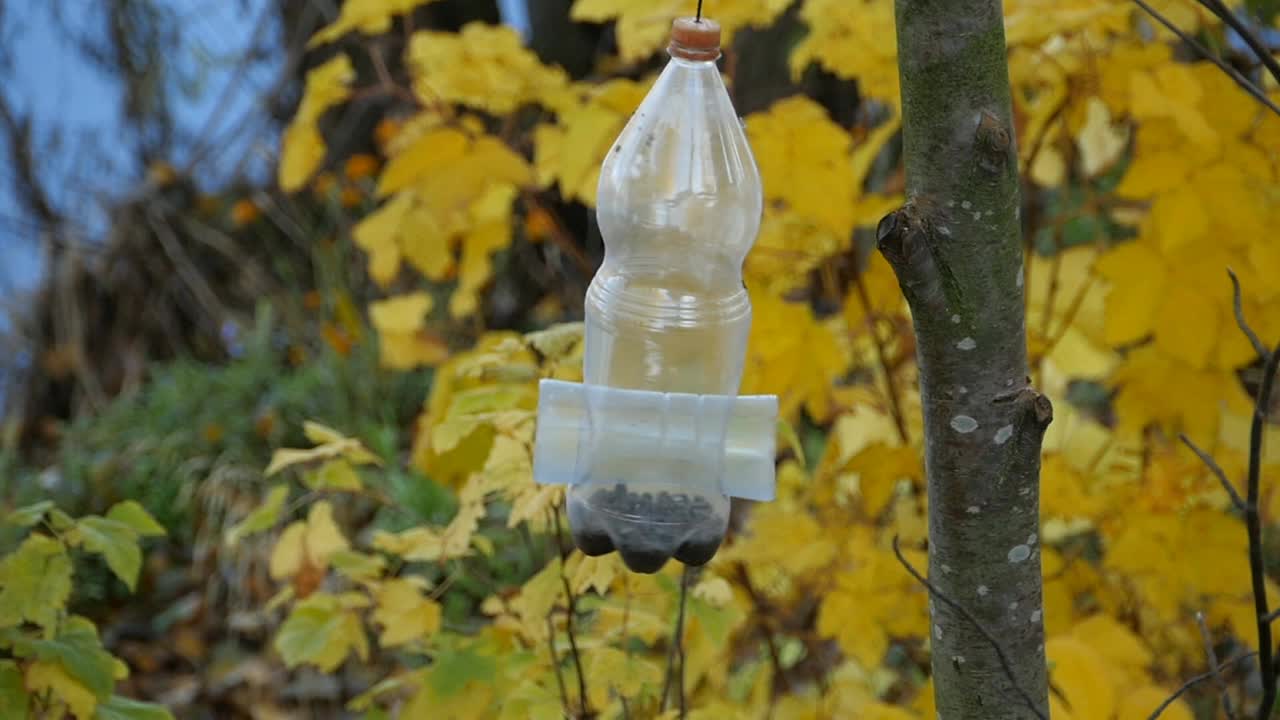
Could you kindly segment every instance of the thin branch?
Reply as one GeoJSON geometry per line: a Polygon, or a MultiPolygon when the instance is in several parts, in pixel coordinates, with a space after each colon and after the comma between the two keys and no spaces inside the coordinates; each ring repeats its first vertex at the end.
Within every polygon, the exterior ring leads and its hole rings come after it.
{"type": "MultiPolygon", "coordinates": [[[[1192,677],[1181,686],[1153,711],[1147,720],[1155,720],[1170,706],[1187,691],[1196,685],[1213,677],[1216,673],[1210,671],[1192,677]]],[[[1258,654],[1254,652],[1248,652],[1227,661],[1221,666],[1224,669],[1244,660],[1251,658],[1258,654]]]]}
{"type": "Polygon", "coordinates": [[[1275,377],[1280,360],[1280,344],[1270,355],[1265,366],[1263,378],[1257,394],[1251,426],[1248,477],[1248,500],[1246,516],[1249,540],[1250,567],[1257,620],[1259,659],[1263,688],[1263,694],[1258,718],[1269,718],[1276,699],[1277,679],[1272,656],[1271,624],[1265,619],[1269,614],[1258,502],[1260,493],[1261,466],[1265,424],[1275,377]]]}
{"type": "Polygon", "coordinates": [[[1280,116],[1280,108],[1260,89],[1239,72],[1172,23],[1169,19],[1162,15],[1144,0],[1134,0],[1132,1],[1198,53],[1203,58],[1210,61],[1225,73],[1245,91],[1273,112],[1280,116]]]}
{"type": "Polygon", "coordinates": [[[691,572],[689,567],[685,566],[681,575],[679,608],[671,645],[668,655],[663,687],[660,697],[660,712],[665,710],[673,677],[677,677],[677,689],[679,696],[679,717],[683,720],[686,715],[686,702],[684,684],[684,664],[685,658],[683,644],[683,632],[688,583],[691,572]],[[677,664],[679,668],[678,675],[675,671],[677,664]]]}
{"type": "Polygon", "coordinates": [[[767,619],[771,616],[765,600],[760,595],[750,578],[749,572],[744,562],[738,562],[735,567],[739,578],[752,603],[754,610],[754,617],[758,618],[758,628],[760,633],[764,638],[773,668],[775,684],[780,684],[783,690],[789,694],[792,690],[790,682],[782,665],[780,653],[773,636],[773,632],[767,619]]]}
{"type": "Polygon", "coordinates": [[[1200,448],[1184,433],[1180,433],[1179,438],[1214,474],[1230,497],[1233,505],[1237,510],[1243,513],[1247,508],[1245,502],[1239,495],[1221,467],[1210,455],[1200,448]]]}
{"type": "Polygon", "coordinates": [[[1238,34],[1251,49],[1259,62],[1264,66],[1276,81],[1280,84],[1280,64],[1273,56],[1270,49],[1252,29],[1248,27],[1220,0],[1198,0],[1199,4],[1208,9],[1238,34]]]}
{"type": "Polygon", "coordinates": [[[1228,687],[1225,680],[1220,671],[1217,657],[1209,630],[1202,612],[1197,611],[1195,617],[1201,636],[1210,671],[1220,689],[1221,703],[1227,720],[1236,720],[1228,687]]]}
{"type": "Polygon", "coordinates": [[[567,691],[556,650],[554,637],[555,631],[552,619],[555,610],[554,606],[548,612],[546,618],[548,633],[548,643],[552,666],[554,670],[560,697],[564,713],[568,718],[572,713],[568,699],[567,691]]]}
{"type": "Polygon", "coordinates": [[[910,444],[904,416],[892,367],[889,363],[885,344],[880,337],[863,275],[863,269],[857,261],[857,246],[849,251],[853,264],[853,284],[866,321],[868,331],[871,336],[877,354],[877,358],[885,378],[891,413],[900,439],[903,445],[910,444]]]}
{"type": "Polygon", "coordinates": [[[1227,271],[1232,283],[1233,291],[1233,308],[1238,327],[1243,332],[1250,342],[1259,358],[1266,359],[1268,350],[1245,320],[1242,304],[1242,294],[1240,282],[1232,269],[1228,268],[1227,271]]]}
{"type": "MultiPolygon", "coordinates": [[[[574,621],[576,614],[576,597],[564,572],[563,558],[560,563],[560,579],[567,598],[567,609],[566,630],[570,644],[571,656],[577,673],[581,715],[585,718],[590,716],[585,677],[574,630],[574,621]]],[[[557,506],[553,512],[557,543],[563,546],[563,538],[560,520],[560,510],[557,506]]]]}
{"type": "Polygon", "coordinates": [[[892,542],[893,551],[898,561],[914,579],[926,588],[932,597],[940,601],[959,614],[976,629],[984,637],[994,650],[1007,679],[1030,711],[1041,720],[1049,720],[1047,714],[1037,705],[1033,699],[1018,683],[1010,662],[1003,648],[991,632],[965,607],[941,592],[910,564],[901,551],[899,537],[895,535],[892,542]]]}

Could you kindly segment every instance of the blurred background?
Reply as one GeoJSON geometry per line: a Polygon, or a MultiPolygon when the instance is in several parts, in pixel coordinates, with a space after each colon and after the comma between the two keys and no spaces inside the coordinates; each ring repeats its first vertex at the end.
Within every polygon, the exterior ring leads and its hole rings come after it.
{"type": "MultiPolygon", "coordinates": [[[[693,3],[661,0],[0,0],[0,548],[0,631],[66,633],[73,615],[95,623],[100,646],[131,668],[127,679],[37,659],[0,634],[0,681],[0,707],[20,696],[50,716],[223,718],[385,718],[676,717],[668,691],[675,622],[688,609],[682,686],[694,718],[932,718],[926,599],[888,550],[897,535],[924,567],[925,515],[920,409],[911,321],[893,275],[874,249],[874,224],[904,199],[892,1],[881,0],[706,0],[705,12],[726,28],[721,68],[760,165],[767,199],[760,237],[743,270],[756,312],[742,392],[780,395],[779,501],[735,506],[729,541],[682,599],[680,568],[630,576],[614,558],[586,559],[562,537],[561,491],[532,485],[529,451],[537,378],[580,374],[582,295],[604,253],[594,218],[597,167],[663,65],[670,22],[693,3]],[[52,538],[70,579],[66,593],[20,585],[18,570],[43,551],[31,537],[52,538]]],[[[1143,718],[1183,679],[1257,644],[1243,528],[1226,492],[1177,437],[1185,432],[1243,489],[1251,409],[1264,372],[1257,352],[1236,326],[1228,267],[1241,278],[1240,310],[1265,344],[1280,339],[1279,118],[1132,3],[1115,0],[1006,0],[1006,29],[1023,186],[1024,280],[1032,377],[1056,404],[1044,455],[1042,559],[1055,719],[1143,718]]],[[[1192,0],[1152,0],[1154,9],[1278,101],[1280,94],[1240,35],[1192,0]]],[[[1276,2],[1229,3],[1236,19],[1275,51],[1276,2]]],[[[1166,717],[1218,717],[1221,690],[1189,692],[1166,717]]],[[[1242,665],[1226,688],[1238,707],[1256,702],[1261,680],[1242,665]]],[[[1268,454],[1262,516],[1270,529],[1280,507],[1268,454]]],[[[1272,440],[1280,400],[1263,409],[1272,440]]]]}

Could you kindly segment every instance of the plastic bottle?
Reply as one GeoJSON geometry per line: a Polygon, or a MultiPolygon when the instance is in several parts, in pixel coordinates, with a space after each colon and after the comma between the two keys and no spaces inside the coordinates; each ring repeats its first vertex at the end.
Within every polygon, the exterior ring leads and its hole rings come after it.
{"type": "Polygon", "coordinates": [[[588,388],[611,388],[664,394],[661,436],[630,433],[633,427],[656,422],[638,405],[628,406],[607,392],[586,393],[587,439],[579,448],[578,477],[568,491],[569,520],[575,543],[589,556],[618,550],[630,569],[656,573],[671,556],[688,565],[701,565],[712,559],[726,532],[730,503],[723,486],[726,435],[740,383],[752,311],[742,278],[742,265],[757,236],[762,208],[761,179],[742,126],[718,71],[720,28],[713,20],[682,18],[673,22],[669,62],[609,152],[601,170],[597,196],[598,223],[606,248],[605,258],[586,295],[584,383],[588,388]]]}
{"type": "Polygon", "coordinates": [[[575,543],[589,556],[617,550],[632,571],[656,572],[672,557],[691,566],[710,561],[726,533],[731,496],[764,502],[774,499],[777,398],[771,395],[737,397],[752,314],[740,269],[757,235],[762,207],[761,180],[741,125],[714,63],[719,56],[719,26],[712,21],[685,18],[673,23],[671,60],[610,151],[601,170],[596,211],[607,254],[586,295],[584,383],[545,379],[540,383],[533,475],[538,484],[566,484],[569,520],[575,543]]]}

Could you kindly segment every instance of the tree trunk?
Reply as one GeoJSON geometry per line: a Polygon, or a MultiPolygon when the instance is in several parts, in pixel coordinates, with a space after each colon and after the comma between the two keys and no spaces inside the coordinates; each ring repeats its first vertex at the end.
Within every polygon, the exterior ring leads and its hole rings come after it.
{"type": "Polygon", "coordinates": [[[946,603],[931,602],[933,667],[937,710],[942,720],[983,720],[1036,717],[1013,682],[1047,718],[1047,686],[1043,639],[1038,489],[1040,442],[1053,414],[1049,400],[1028,386],[1017,164],[1012,122],[1001,0],[895,0],[908,201],[904,207],[883,218],[877,233],[880,249],[894,269],[912,311],[915,328],[925,429],[929,525],[929,576],[937,591],[969,610],[1010,656],[1013,679],[1004,672],[989,638],[946,603]]]}

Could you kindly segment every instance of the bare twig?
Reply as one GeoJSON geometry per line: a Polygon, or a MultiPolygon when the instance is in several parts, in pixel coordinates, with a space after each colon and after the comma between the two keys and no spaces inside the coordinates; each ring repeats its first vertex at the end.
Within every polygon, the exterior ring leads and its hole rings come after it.
{"type": "Polygon", "coordinates": [[[1210,672],[1218,685],[1221,697],[1221,703],[1227,720],[1236,720],[1228,687],[1225,680],[1220,671],[1217,657],[1209,630],[1202,612],[1197,611],[1195,616],[1200,632],[1210,672]]]}
{"type": "Polygon", "coordinates": [[[1259,358],[1265,359],[1268,353],[1266,347],[1248,324],[1244,316],[1242,304],[1242,294],[1240,282],[1232,269],[1228,268],[1227,271],[1232,283],[1233,291],[1233,307],[1237,325],[1250,342],[1259,358]]]}
{"type": "Polygon", "coordinates": [[[755,610],[754,616],[758,619],[759,632],[764,638],[773,668],[775,684],[780,684],[784,692],[791,693],[791,688],[790,682],[782,665],[780,653],[773,636],[773,631],[768,620],[771,614],[768,609],[765,599],[760,596],[751,579],[745,563],[740,562],[735,565],[738,577],[749,597],[755,610]]]}
{"type": "MultiPolygon", "coordinates": [[[[562,585],[566,595],[567,608],[566,631],[570,645],[571,657],[577,673],[581,715],[585,718],[590,716],[585,677],[574,630],[574,620],[576,616],[576,597],[565,573],[563,559],[561,559],[559,572],[562,585]]],[[[553,511],[554,524],[556,533],[557,543],[563,545],[563,538],[560,517],[560,508],[556,507],[553,511]]]]}
{"type": "Polygon", "coordinates": [[[572,716],[572,712],[569,704],[567,691],[555,646],[555,631],[552,616],[555,611],[554,607],[547,612],[546,620],[548,635],[548,643],[552,666],[554,670],[563,711],[566,717],[572,716]]]}
{"type": "MultiPolygon", "coordinates": [[[[1147,720],[1155,720],[1170,706],[1187,691],[1196,685],[1213,677],[1217,673],[1209,671],[1190,678],[1153,711],[1147,720]]],[[[1258,654],[1254,652],[1249,652],[1223,662],[1222,669],[1232,666],[1241,661],[1251,658],[1258,654]]]]}
{"type": "Polygon", "coordinates": [[[855,266],[853,270],[853,284],[866,321],[867,329],[873,341],[879,363],[885,378],[887,393],[889,397],[891,414],[901,442],[905,445],[909,444],[907,429],[892,366],[889,363],[885,344],[880,338],[863,275],[863,270],[857,261],[857,248],[850,249],[850,256],[855,266]]]}
{"type": "Polygon", "coordinates": [[[1280,62],[1276,61],[1270,49],[1252,29],[1248,27],[1220,0],[1198,0],[1199,4],[1208,9],[1240,36],[1249,47],[1259,62],[1263,65],[1276,81],[1280,84],[1280,62]]]}
{"type": "Polygon", "coordinates": [[[1273,112],[1280,116],[1280,108],[1266,94],[1243,75],[1205,47],[1176,26],[1171,21],[1156,10],[1144,0],[1132,0],[1135,3],[1162,25],[1173,33],[1205,59],[1211,62],[1225,73],[1245,91],[1273,112]]]}
{"type": "Polygon", "coordinates": [[[681,577],[679,605],[676,623],[668,656],[663,686],[660,698],[660,711],[665,710],[673,678],[676,677],[679,707],[679,717],[683,720],[686,716],[686,701],[684,683],[684,670],[685,658],[683,644],[683,632],[687,592],[691,570],[688,566],[684,566],[681,577]]]}
{"type": "Polygon", "coordinates": [[[1269,718],[1276,699],[1277,679],[1272,656],[1271,624],[1265,618],[1270,614],[1266,592],[1266,574],[1264,565],[1259,507],[1261,464],[1264,439],[1264,428],[1278,364],[1280,364],[1280,344],[1267,359],[1262,381],[1257,393],[1251,427],[1247,488],[1248,492],[1246,519],[1248,529],[1250,565],[1257,622],[1259,661],[1262,679],[1263,693],[1258,718],[1269,718]]]}
{"type": "Polygon", "coordinates": [[[901,551],[899,537],[895,534],[892,544],[894,554],[899,562],[913,578],[927,589],[931,596],[949,607],[960,615],[984,636],[995,652],[1003,671],[1012,687],[1032,713],[1041,720],[1049,720],[1046,714],[1018,683],[1010,661],[1000,643],[988,629],[965,607],[941,592],[910,564],[901,551]]]}
{"type": "Polygon", "coordinates": [[[1200,448],[1184,433],[1180,433],[1179,438],[1214,474],[1230,497],[1234,507],[1242,513],[1247,510],[1245,501],[1241,498],[1221,467],[1210,455],[1200,448]]]}

